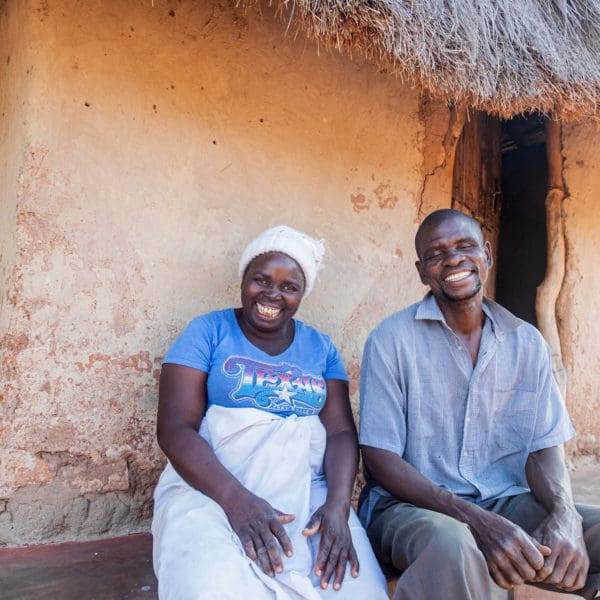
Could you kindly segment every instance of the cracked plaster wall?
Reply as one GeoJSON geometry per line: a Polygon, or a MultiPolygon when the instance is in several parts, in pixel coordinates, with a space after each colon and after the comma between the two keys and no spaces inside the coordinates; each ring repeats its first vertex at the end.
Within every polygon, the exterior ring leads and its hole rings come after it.
{"type": "Polygon", "coordinates": [[[566,261],[566,273],[558,303],[558,317],[564,361],[568,374],[567,403],[579,436],[567,446],[575,464],[588,463],[597,464],[600,459],[600,322],[597,317],[600,307],[600,281],[598,277],[598,250],[600,246],[600,212],[598,208],[598,191],[600,187],[600,131],[590,122],[563,125],[563,137],[564,175],[569,194],[564,203],[564,218],[567,256],[566,261]]]}
{"type": "Polygon", "coordinates": [[[235,1],[147,1],[8,0],[0,4],[1,124],[0,158],[2,167],[0,227],[2,231],[0,341],[0,546],[131,532],[149,526],[151,491],[164,461],[153,437],[160,358],[185,324],[197,313],[238,304],[237,260],[245,242],[265,227],[285,222],[327,239],[327,265],[314,292],[302,307],[299,316],[330,334],[342,350],[351,377],[354,406],[363,342],[369,330],[389,313],[418,299],[423,290],[414,271],[412,241],[423,182],[423,146],[427,134],[417,94],[368,64],[323,51],[300,36],[284,35],[285,27],[263,6],[263,15],[235,7],[235,1]]]}

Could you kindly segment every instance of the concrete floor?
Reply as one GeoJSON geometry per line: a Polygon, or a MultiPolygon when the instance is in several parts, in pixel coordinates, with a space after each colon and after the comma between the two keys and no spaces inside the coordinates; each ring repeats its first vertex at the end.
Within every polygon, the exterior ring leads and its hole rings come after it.
{"type": "Polygon", "coordinates": [[[78,542],[50,545],[41,545],[15,549],[0,549],[0,599],[5,600],[157,600],[157,582],[152,570],[151,556],[152,542],[150,534],[138,534],[124,537],[84,542],[78,542]]]}

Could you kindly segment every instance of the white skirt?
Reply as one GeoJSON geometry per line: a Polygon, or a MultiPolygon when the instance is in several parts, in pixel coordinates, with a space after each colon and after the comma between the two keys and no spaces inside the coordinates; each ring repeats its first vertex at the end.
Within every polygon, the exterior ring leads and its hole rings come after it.
{"type": "Polygon", "coordinates": [[[293,557],[282,556],[284,572],[273,577],[266,576],[260,567],[247,557],[222,508],[214,501],[184,482],[169,463],[157,484],[152,529],[154,541],[153,553],[154,569],[159,582],[159,599],[164,600],[276,600],[316,600],[329,597],[341,600],[388,600],[385,579],[374,556],[365,531],[352,510],[349,525],[360,565],[359,577],[352,578],[348,564],[341,590],[334,591],[330,582],[327,590],[320,590],[319,578],[314,575],[314,566],[319,544],[319,534],[306,538],[301,532],[314,511],[325,502],[327,490],[322,468],[325,445],[325,431],[318,416],[285,418],[255,409],[222,407],[214,405],[207,410],[199,432],[212,447],[220,461],[244,486],[282,512],[294,514],[295,520],[285,526],[293,546],[293,557]]]}

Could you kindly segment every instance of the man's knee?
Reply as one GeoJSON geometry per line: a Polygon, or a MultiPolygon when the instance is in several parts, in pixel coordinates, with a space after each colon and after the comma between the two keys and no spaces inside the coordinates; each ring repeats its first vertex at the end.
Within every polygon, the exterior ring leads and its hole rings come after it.
{"type": "Polygon", "coordinates": [[[425,561],[433,566],[438,564],[440,568],[453,567],[485,561],[470,531],[466,525],[448,516],[432,511],[420,510],[407,514],[400,511],[392,518],[388,518],[378,524],[378,557],[386,562],[392,563],[397,569],[404,570],[411,564],[419,560],[425,561]]]}
{"type": "Polygon", "coordinates": [[[443,560],[451,560],[475,552],[479,552],[477,545],[469,529],[465,524],[445,515],[435,513],[431,516],[418,520],[413,536],[413,543],[423,551],[432,551],[443,560]]]}

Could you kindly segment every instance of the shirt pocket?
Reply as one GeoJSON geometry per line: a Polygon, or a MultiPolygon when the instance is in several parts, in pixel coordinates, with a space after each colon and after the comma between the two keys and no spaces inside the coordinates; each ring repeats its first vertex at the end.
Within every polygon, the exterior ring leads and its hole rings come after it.
{"type": "Polygon", "coordinates": [[[521,452],[528,454],[535,427],[536,411],[536,391],[515,388],[508,390],[494,390],[489,436],[491,449],[499,454],[498,459],[503,455],[521,452]]]}

